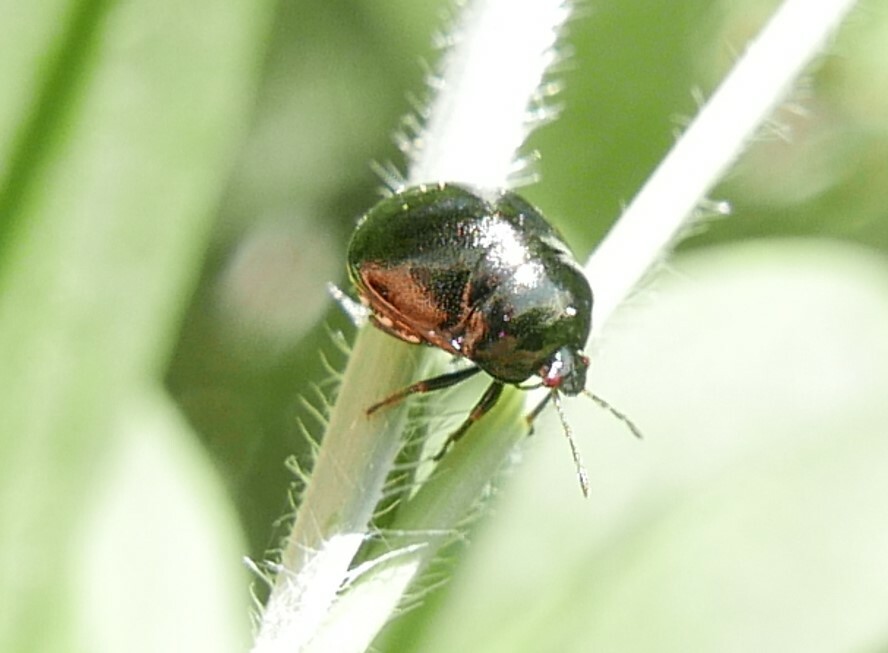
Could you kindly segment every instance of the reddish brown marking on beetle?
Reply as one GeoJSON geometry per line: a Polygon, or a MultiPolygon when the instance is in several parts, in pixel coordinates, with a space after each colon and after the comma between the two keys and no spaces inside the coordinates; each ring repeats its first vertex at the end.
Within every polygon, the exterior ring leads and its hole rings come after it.
{"type": "Polygon", "coordinates": [[[424,342],[443,349],[455,355],[461,355],[460,351],[454,348],[448,336],[440,328],[447,315],[435,304],[427,289],[413,279],[406,266],[385,267],[372,263],[366,263],[359,270],[358,289],[361,296],[371,308],[374,314],[371,318],[376,326],[395,337],[413,344],[424,342]]]}

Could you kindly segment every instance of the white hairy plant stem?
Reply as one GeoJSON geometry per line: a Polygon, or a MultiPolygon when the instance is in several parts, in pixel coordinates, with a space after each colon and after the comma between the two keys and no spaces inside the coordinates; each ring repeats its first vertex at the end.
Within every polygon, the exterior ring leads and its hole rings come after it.
{"type": "MultiPolygon", "coordinates": [[[[414,498],[436,508],[416,525],[423,531],[399,544],[399,549],[376,564],[349,571],[359,546],[372,535],[371,519],[384,494],[384,484],[402,444],[405,416],[403,406],[391,406],[368,418],[365,409],[415,379],[426,352],[366,326],[358,335],[315,464],[280,562],[269,601],[262,614],[254,650],[258,653],[285,651],[363,651],[391,616],[407,586],[473,506],[514,441],[524,434],[519,421],[501,417],[509,412],[517,417],[520,407],[514,396],[485,420],[484,439],[470,434],[450,453],[414,498]],[[389,582],[375,583],[385,570],[389,582]],[[510,428],[499,428],[502,421],[512,421],[510,428]]],[[[465,6],[449,41],[440,76],[429,81],[435,93],[424,127],[407,145],[409,184],[457,181],[480,187],[506,187],[518,164],[517,153],[533,124],[532,114],[542,100],[546,72],[556,57],[554,45],[570,12],[562,0],[477,0],[465,6]]],[[[400,507],[410,514],[416,508],[400,507]]]]}
{"type": "MultiPolygon", "coordinates": [[[[388,408],[368,419],[365,408],[415,379],[426,353],[371,328],[359,332],[312,474],[275,577],[273,590],[261,620],[254,651],[364,651],[392,614],[409,584],[453,534],[524,430],[519,418],[519,393],[507,393],[499,407],[445,456],[432,475],[403,498],[388,528],[397,535],[395,549],[373,548],[378,556],[353,569],[356,551],[373,533],[371,522],[402,441],[405,414],[401,405],[388,408]]],[[[820,48],[853,3],[849,0],[788,0],[737,66],[591,258],[588,269],[596,290],[596,325],[601,326],[653,265],[663,259],[688,218],[820,48]]],[[[488,188],[506,187],[517,170],[518,152],[533,125],[529,111],[539,108],[547,70],[555,58],[554,44],[569,12],[561,0],[477,0],[464,10],[445,59],[441,77],[431,81],[437,94],[430,107],[425,129],[410,141],[408,184],[455,181],[488,188]]]]}
{"type": "Polygon", "coordinates": [[[755,40],[750,43],[736,65],[591,256],[585,270],[595,287],[595,338],[614,311],[640,284],[648,271],[665,257],[711,189],[723,176],[778,105],[785,100],[793,85],[809,64],[819,53],[855,2],[851,0],[786,0],[755,40]]]}

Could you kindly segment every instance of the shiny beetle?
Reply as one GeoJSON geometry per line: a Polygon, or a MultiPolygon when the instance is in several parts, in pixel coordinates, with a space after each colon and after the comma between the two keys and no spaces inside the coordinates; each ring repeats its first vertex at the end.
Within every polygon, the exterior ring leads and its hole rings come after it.
{"type": "MultiPolygon", "coordinates": [[[[493,380],[461,426],[449,436],[436,459],[496,404],[506,384],[520,385],[534,375],[551,391],[527,417],[530,424],[551,398],[561,414],[559,394],[576,395],[584,391],[589,360],[582,351],[590,333],[593,297],[588,281],[566,244],[539,211],[515,193],[504,191],[485,192],[452,183],[411,187],[381,201],[360,219],[348,247],[348,271],[362,301],[371,309],[371,321],[380,329],[404,341],[431,345],[471,361],[475,365],[415,383],[367,409],[368,414],[411,395],[449,387],[484,370],[493,380]]],[[[563,418],[583,492],[588,493],[588,480],[567,425],[563,418]]],[[[624,416],[593,395],[597,401],[638,431],[624,416]]]]}

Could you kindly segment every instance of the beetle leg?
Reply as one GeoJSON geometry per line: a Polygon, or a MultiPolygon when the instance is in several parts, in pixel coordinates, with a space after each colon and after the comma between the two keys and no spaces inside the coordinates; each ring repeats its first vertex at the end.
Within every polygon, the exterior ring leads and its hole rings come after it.
{"type": "Polygon", "coordinates": [[[525,420],[529,429],[528,435],[533,435],[533,423],[551,399],[552,399],[555,393],[554,390],[550,392],[526,415],[525,420]]]}
{"type": "Polygon", "coordinates": [[[457,430],[450,434],[439,452],[434,456],[433,460],[437,461],[441,459],[451,445],[460,439],[470,427],[492,409],[500,397],[504,387],[503,383],[499,381],[493,381],[488,387],[478,402],[473,408],[466,419],[457,430]]]}
{"type": "Polygon", "coordinates": [[[413,394],[419,394],[446,388],[456,384],[480,372],[482,368],[476,367],[468,368],[444,374],[417,382],[397,392],[369,407],[366,411],[367,416],[386,406],[394,404],[413,394]]]}

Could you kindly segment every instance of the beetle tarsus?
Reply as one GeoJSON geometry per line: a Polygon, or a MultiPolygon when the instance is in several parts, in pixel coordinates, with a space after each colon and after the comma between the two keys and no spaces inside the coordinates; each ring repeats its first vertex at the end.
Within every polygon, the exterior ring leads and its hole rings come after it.
{"type": "Polygon", "coordinates": [[[528,435],[532,435],[534,431],[533,425],[535,420],[552,398],[556,391],[551,391],[524,417],[528,427],[528,435]]]}

